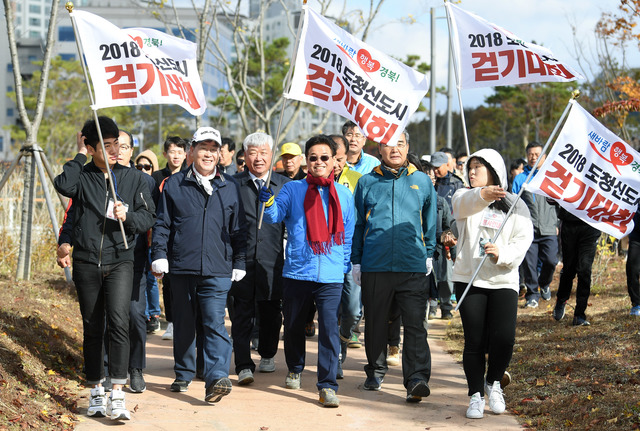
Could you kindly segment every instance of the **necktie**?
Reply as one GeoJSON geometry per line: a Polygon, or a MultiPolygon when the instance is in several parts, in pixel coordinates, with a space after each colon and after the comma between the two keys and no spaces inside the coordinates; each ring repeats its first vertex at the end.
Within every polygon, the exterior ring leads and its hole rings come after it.
{"type": "Polygon", "coordinates": [[[265,183],[264,180],[260,179],[256,179],[255,181],[258,192],[260,191],[264,184],[265,183]]]}

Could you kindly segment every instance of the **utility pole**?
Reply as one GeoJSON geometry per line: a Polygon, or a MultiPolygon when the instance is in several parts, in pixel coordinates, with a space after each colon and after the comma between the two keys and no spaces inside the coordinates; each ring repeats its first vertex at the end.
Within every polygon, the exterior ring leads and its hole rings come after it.
{"type": "Polygon", "coordinates": [[[435,27],[436,19],[435,7],[430,9],[431,21],[431,63],[430,86],[430,127],[429,142],[430,154],[433,154],[436,150],[436,81],[435,77],[436,51],[436,25],[435,27]]]}

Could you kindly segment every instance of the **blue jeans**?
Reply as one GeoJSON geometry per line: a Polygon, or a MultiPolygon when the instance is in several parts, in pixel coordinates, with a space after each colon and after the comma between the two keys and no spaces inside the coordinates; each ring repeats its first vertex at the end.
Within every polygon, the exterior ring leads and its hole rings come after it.
{"type": "Polygon", "coordinates": [[[315,300],[318,314],[318,344],[317,389],[330,388],[337,391],[338,387],[336,379],[340,349],[340,344],[338,322],[338,312],[342,291],[342,283],[320,283],[283,278],[284,352],[289,372],[300,373],[304,370],[305,362],[305,347],[306,339],[304,330],[310,307],[315,300]]]}
{"type": "Polygon", "coordinates": [[[355,328],[361,317],[362,304],[361,301],[361,288],[353,280],[351,271],[345,274],[340,304],[340,336],[343,341],[348,341],[352,335],[355,328]]]}
{"type": "Polygon", "coordinates": [[[95,264],[82,261],[74,260],[73,265],[73,280],[77,290],[80,309],[83,321],[83,350],[85,373],[88,385],[95,385],[102,381],[104,377],[103,355],[104,357],[103,337],[105,333],[105,312],[108,326],[109,360],[109,373],[113,384],[126,384],[129,361],[129,325],[133,280],[133,261],[127,261],[99,267],[95,264]]]}
{"type": "Polygon", "coordinates": [[[157,280],[151,271],[146,271],[146,307],[145,312],[148,319],[152,316],[159,316],[161,312],[159,300],[159,289],[157,280]]]}
{"type": "Polygon", "coordinates": [[[174,370],[177,380],[191,381],[195,377],[196,367],[196,320],[199,308],[202,324],[204,375],[206,386],[223,377],[228,377],[232,351],[232,344],[225,326],[225,311],[227,295],[231,285],[230,277],[206,277],[193,275],[169,274],[171,281],[174,333],[173,345],[174,349],[174,370]]]}

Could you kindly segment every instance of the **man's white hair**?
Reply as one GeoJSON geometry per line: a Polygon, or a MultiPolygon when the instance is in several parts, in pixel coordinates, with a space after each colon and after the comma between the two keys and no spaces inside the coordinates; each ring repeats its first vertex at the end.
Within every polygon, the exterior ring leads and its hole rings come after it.
{"type": "Polygon", "coordinates": [[[265,133],[261,132],[257,132],[250,134],[244,139],[243,144],[243,148],[246,153],[249,147],[261,147],[267,145],[273,150],[273,138],[269,135],[265,133]]]}

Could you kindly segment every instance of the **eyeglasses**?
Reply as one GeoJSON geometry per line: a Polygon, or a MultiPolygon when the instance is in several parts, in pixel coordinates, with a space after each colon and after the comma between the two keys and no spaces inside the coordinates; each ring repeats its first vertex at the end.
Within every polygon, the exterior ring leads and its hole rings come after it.
{"type": "Polygon", "coordinates": [[[398,149],[399,150],[404,150],[407,146],[407,144],[398,144],[393,146],[385,145],[383,143],[382,148],[383,148],[391,150],[394,148],[398,149]]]}
{"type": "Polygon", "coordinates": [[[318,158],[323,162],[327,162],[330,158],[331,157],[327,155],[323,155],[319,157],[314,155],[310,156],[309,155],[308,160],[311,162],[315,162],[319,159],[318,158]]]}
{"type": "Polygon", "coordinates": [[[133,147],[126,145],[120,145],[119,148],[120,150],[127,151],[131,149],[133,147]]]}
{"type": "Polygon", "coordinates": [[[139,170],[150,170],[152,169],[152,165],[148,164],[144,164],[140,163],[136,165],[136,168],[139,170]]]}

